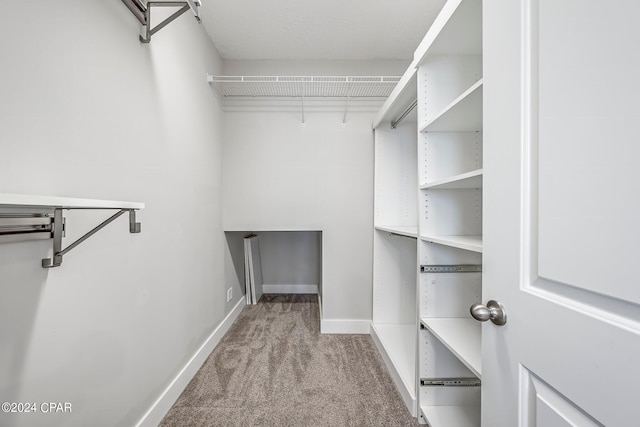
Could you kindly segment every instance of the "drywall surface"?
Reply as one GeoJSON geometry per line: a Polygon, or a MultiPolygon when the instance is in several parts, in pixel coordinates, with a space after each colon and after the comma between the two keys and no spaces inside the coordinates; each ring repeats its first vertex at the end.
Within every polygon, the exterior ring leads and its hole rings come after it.
{"type": "MultiPolygon", "coordinates": [[[[149,46],[138,42],[139,24],[120,0],[101,1],[5,2],[0,17],[0,55],[2,59],[0,86],[0,192],[135,201],[147,203],[138,216],[142,224],[142,234],[129,234],[126,214],[66,255],[61,267],[45,271],[39,261],[51,254],[50,242],[0,243],[0,402],[35,403],[36,413],[0,413],[0,426],[134,426],[241,296],[226,304],[224,284],[224,239],[221,216],[221,112],[206,80],[206,74],[219,72],[222,62],[202,27],[187,13],[153,36],[149,46]],[[61,412],[43,412],[42,403],[62,403],[61,412]]],[[[104,211],[68,211],[65,246],[112,214],[104,211]]]]}
{"type": "Polygon", "coordinates": [[[224,113],[223,144],[223,213],[225,230],[322,230],[322,268],[321,272],[323,319],[371,319],[372,290],[373,164],[373,132],[371,128],[374,112],[348,113],[346,124],[342,125],[343,111],[324,112],[308,111],[303,128],[298,112],[228,112],[224,113]]]}

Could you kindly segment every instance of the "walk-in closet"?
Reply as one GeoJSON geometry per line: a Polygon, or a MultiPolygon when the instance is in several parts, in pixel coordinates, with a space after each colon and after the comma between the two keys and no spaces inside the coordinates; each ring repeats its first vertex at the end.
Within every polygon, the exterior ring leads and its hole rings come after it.
{"type": "Polygon", "coordinates": [[[106,0],[95,2],[5,2],[0,24],[0,326],[0,427],[244,425],[491,427],[629,426],[637,424],[636,401],[640,393],[640,289],[634,267],[638,257],[637,160],[640,156],[635,127],[640,115],[639,3],[632,0],[471,0],[321,1],[106,0]]]}

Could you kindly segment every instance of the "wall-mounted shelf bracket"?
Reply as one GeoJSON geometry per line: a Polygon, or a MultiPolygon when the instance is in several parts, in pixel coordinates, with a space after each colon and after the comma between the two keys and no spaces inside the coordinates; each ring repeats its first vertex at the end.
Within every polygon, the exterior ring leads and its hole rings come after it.
{"type": "Polygon", "coordinates": [[[64,249],[62,247],[62,239],[65,233],[65,221],[62,210],[70,208],[56,208],[53,215],[51,232],[53,239],[53,258],[46,258],[42,260],[42,268],[49,268],[61,266],[63,256],[113,221],[125,213],[129,212],[129,229],[130,233],[141,233],[141,224],[136,221],[136,211],[133,209],[120,209],[113,215],[91,230],[64,249]]]}
{"type": "Polygon", "coordinates": [[[420,265],[420,273],[473,273],[482,272],[482,265],[469,265],[463,264],[465,265],[420,265]]]}
{"type": "Polygon", "coordinates": [[[477,378],[420,378],[420,386],[439,387],[477,387],[481,386],[481,381],[477,378]]]}
{"type": "Polygon", "coordinates": [[[144,0],[121,0],[129,9],[141,24],[141,30],[139,39],[143,43],[149,43],[151,40],[151,36],[172,22],[187,11],[191,9],[198,23],[202,22],[198,7],[202,5],[200,0],[167,1],[159,0],[154,0],[150,1],[144,0]],[[154,7],[179,7],[180,9],[162,21],[153,28],[151,28],[151,9],[154,7]]]}

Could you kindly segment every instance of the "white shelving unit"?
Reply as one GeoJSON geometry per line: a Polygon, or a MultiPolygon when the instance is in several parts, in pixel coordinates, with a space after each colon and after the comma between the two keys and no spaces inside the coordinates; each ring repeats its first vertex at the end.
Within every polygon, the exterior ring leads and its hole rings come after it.
{"type": "MultiPolygon", "coordinates": [[[[442,12],[418,49],[414,58],[418,67],[419,177],[419,226],[420,240],[418,255],[421,265],[482,264],[482,108],[483,102],[482,57],[482,0],[450,0],[444,5],[442,12]]],[[[421,379],[462,378],[471,383],[478,383],[481,376],[481,325],[470,317],[469,306],[481,300],[482,288],[481,272],[469,273],[423,273],[419,285],[419,314],[423,328],[419,346],[419,375],[421,379]]],[[[480,422],[480,387],[445,386],[438,387],[421,386],[419,396],[422,420],[432,427],[449,426],[478,426],[480,422]]]]}
{"type": "Polygon", "coordinates": [[[418,321],[416,304],[417,274],[416,270],[418,230],[417,187],[417,121],[415,110],[408,114],[393,130],[390,123],[396,121],[416,99],[416,78],[414,69],[405,73],[402,79],[403,84],[396,87],[378,115],[380,125],[375,132],[375,175],[373,309],[372,335],[383,357],[401,395],[413,415],[417,415],[417,383],[416,368],[418,321]]]}
{"type": "Polygon", "coordinates": [[[411,412],[432,427],[480,426],[481,324],[470,317],[469,306],[482,300],[482,247],[483,156],[482,4],[482,0],[448,0],[415,53],[414,60],[380,111],[375,122],[375,191],[373,335],[411,412]],[[452,266],[474,266],[469,270],[450,272],[452,266]],[[408,115],[404,112],[415,103],[418,107],[408,115]],[[405,117],[401,124],[397,124],[398,117],[405,117]]]}

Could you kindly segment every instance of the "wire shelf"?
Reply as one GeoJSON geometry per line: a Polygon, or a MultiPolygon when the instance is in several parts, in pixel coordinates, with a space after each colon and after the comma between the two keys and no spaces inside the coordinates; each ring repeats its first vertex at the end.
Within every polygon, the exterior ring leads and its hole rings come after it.
{"type": "Polygon", "coordinates": [[[387,98],[401,78],[396,76],[209,76],[209,81],[221,98],[236,97],[281,97],[324,98],[387,98]]]}

